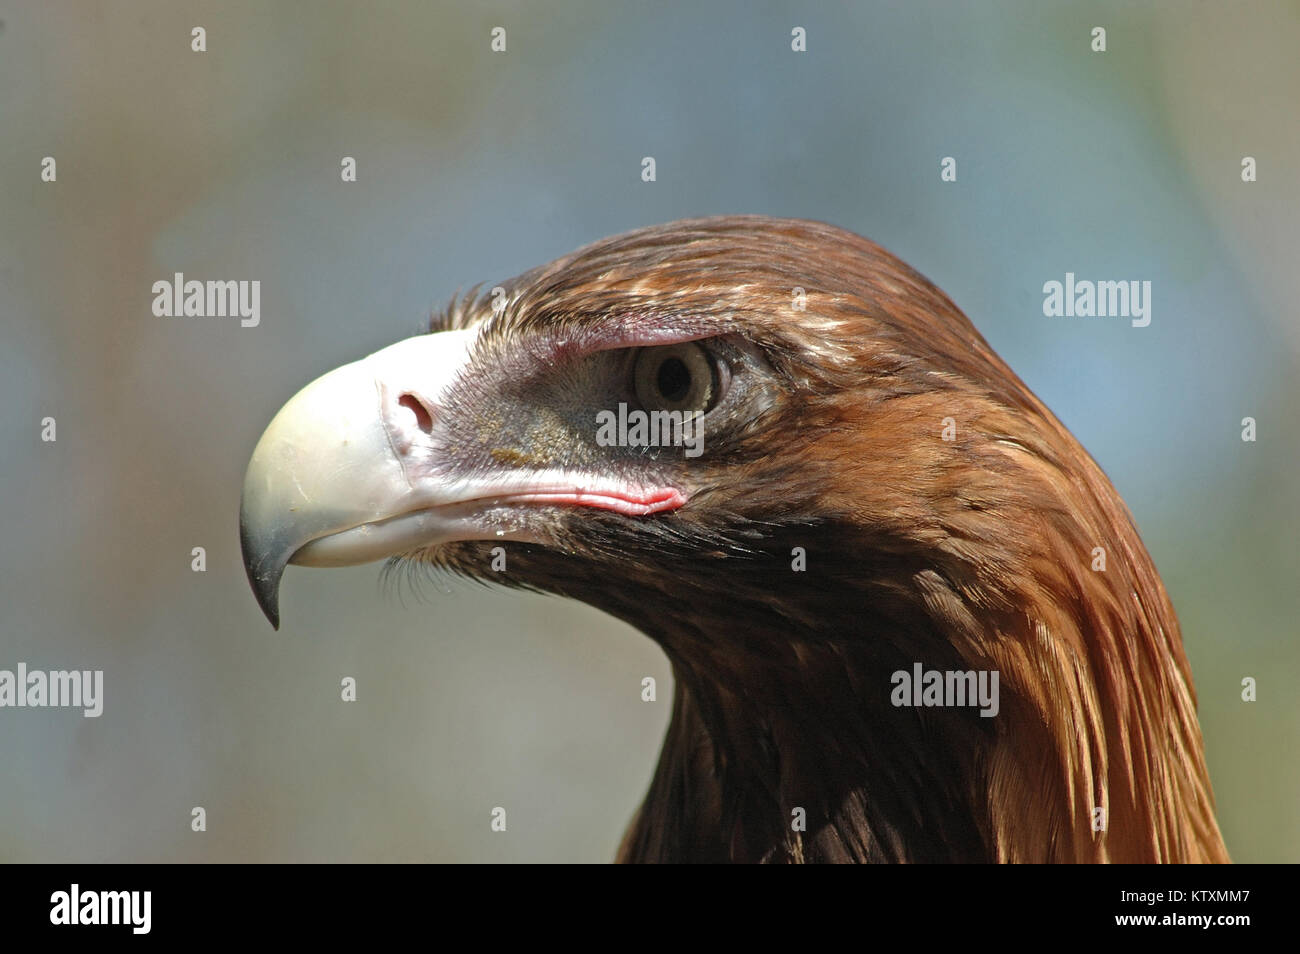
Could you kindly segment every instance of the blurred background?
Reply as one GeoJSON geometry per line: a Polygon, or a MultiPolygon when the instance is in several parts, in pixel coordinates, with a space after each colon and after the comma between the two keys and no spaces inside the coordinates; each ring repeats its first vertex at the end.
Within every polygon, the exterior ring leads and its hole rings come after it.
{"type": "Polygon", "coordinates": [[[670,708],[670,670],[650,640],[587,607],[449,581],[412,590],[381,584],[379,566],[286,573],[279,634],[261,617],[243,576],[236,525],[242,476],[254,442],[282,402],[320,373],[416,332],[456,290],[504,279],[608,234],[687,216],[746,212],[824,219],[874,238],[939,283],[1099,461],[1132,509],[1182,619],[1224,836],[1236,861],[1300,861],[1300,507],[1294,487],[1300,452],[1300,208],[1300,7],[1292,3],[675,4],[13,2],[0,2],[0,668],[104,669],[104,716],[54,709],[0,709],[0,859],[11,861],[291,860],[608,861],[650,778],[670,708]],[[1042,285],[1070,271],[1080,278],[1151,280],[1152,324],[1044,318],[1042,285]],[[154,317],[151,285],[180,271],[193,278],[261,280],[261,324],[154,317]],[[492,807],[508,808],[508,832],[489,831],[492,807]],[[341,157],[357,158],[358,182],[340,182],[341,157]],[[659,679],[658,703],[639,700],[645,675],[659,679]],[[340,703],[342,677],[357,678],[358,702],[340,703]],[[1256,157],[1259,181],[1242,183],[1241,157],[1256,157]],[[207,832],[190,832],[191,807],[207,809],[207,832]],[[1090,51],[1092,27],[1107,28],[1107,52],[1090,51]],[[957,182],[940,182],[942,157],[957,159],[957,182]],[[57,418],[57,443],[40,441],[43,417],[57,418]],[[1245,676],[1258,679],[1258,702],[1240,700],[1245,676]],[[56,157],[57,182],[40,181],[43,157],[56,157]],[[193,547],[207,548],[207,572],[191,572],[193,547]],[[806,28],[808,52],[791,52],[793,27],[806,28]],[[1245,416],[1257,418],[1258,442],[1240,440],[1245,416]],[[206,29],[207,53],[191,52],[192,28],[206,29]],[[642,157],[656,158],[657,182],[641,181],[642,157]],[[495,26],[506,28],[506,52],[489,50],[495,26]]]}

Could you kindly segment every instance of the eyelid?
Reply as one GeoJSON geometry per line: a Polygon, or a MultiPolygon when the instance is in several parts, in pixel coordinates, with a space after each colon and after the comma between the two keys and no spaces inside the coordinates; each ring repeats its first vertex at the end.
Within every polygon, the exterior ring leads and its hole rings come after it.
{"type": "Polygon", "coordinates": [[[607,351],[665,346],[720,337],[724,332],[716,327],[662,326],[647,327],[633,323],[625,327],[605,325],[577,331],[573,337],[548,336],[546,346],[555,361],[569,360],[607,351]]]}

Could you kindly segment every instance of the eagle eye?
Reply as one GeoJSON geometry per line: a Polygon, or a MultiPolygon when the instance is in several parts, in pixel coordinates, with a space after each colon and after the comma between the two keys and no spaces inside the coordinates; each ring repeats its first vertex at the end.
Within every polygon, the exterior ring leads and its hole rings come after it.
{"type": "Polygon", "coordinates": [[[643,408],[650,411],[659,410],[707,413],[720,399],[720,375],[716,364],[707,351],[695,341],[670,345],[644,348],[637,352],[633,368],[633,379],[635,395],[643,408]]]}

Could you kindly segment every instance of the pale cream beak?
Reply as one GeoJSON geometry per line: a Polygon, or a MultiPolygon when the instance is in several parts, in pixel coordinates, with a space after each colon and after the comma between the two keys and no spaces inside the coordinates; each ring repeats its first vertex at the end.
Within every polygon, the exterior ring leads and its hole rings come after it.
{"type": "Polygon", "coordinates": [[[482,532],[472,522],[472,507],[462,506],[470,489],[458,482],[428,478],[436,469],[434,431],[443,394],[466,364],[476,331],[465,329],[410,338],[322,376],[295,395],[272,420],[253,451],[242,490],[240,525],[243,558],[256,598],[274,627],[278,627],[278,587],[285,565],[338,566],[370,562],[439,541],[474,538],[482,532]],[[419,462],[422,476],[411,480],[412,462],[419,462]]]}

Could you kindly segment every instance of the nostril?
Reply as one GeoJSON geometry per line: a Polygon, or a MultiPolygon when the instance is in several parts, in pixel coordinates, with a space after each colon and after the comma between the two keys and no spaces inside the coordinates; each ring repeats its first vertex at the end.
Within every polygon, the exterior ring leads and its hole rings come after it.
{"type": "Polygon", "coordinates": [[[408,410],[414,417],[416,427],[427,435],[431,433],[433,425],[432,416],[427,408],[417,397],[408,393],[401,396],[397,401],[398,405],[408,410]]]}

